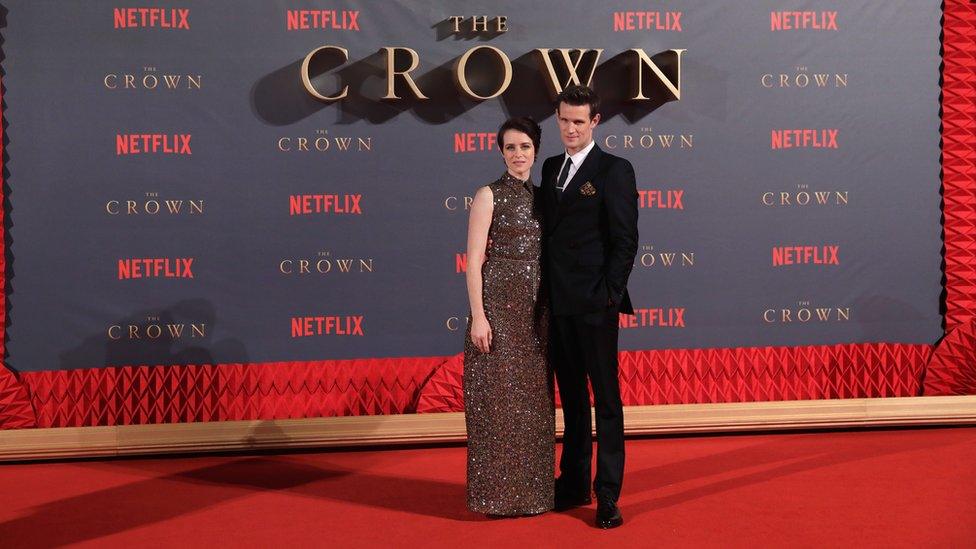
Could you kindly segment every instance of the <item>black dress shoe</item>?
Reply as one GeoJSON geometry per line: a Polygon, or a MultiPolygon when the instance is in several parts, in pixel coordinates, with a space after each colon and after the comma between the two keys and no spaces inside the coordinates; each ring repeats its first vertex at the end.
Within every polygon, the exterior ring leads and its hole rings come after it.
{"type": "Polygon", "coordinates": [[[572,508],[589,505],[592,501],[589,491],[573,490],[569,489],[557,479],[554,488],[554,511],[559,512],[568,510],[572,508]]]}
{"type": "Polygon", "coordinates": [[[596,526],[603,529],[617,528],[623,524],[623,520],[622,515],[613,498],[601,495],[598,499],[598,503],[596,517],[596,526]]]}

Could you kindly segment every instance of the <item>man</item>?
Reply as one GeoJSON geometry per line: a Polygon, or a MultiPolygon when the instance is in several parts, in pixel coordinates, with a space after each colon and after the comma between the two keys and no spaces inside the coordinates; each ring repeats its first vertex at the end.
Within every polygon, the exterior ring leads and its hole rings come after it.
{"type": "Polygon", "coordinates": [[[621,489],[624,465],[624,439],[622,407],[617,376],[618,312],[634,313],[626,286],[638,248],[638,197],[632,163],[603,151],[593,142],[593,130],[600,120],[598,98],[594,91],[584,86],[569,86],[557,98],[556,116],[565,153],[546,159],[542,169],[541,199],[545,221],[545,268],[551,304],[550,354],[561,397],[565,428],[559,475],[555,487],[556,511],[591,504],[591,417],[587,378],[594,392],[598,444],[596,477],[592,484],[598,500],[596,523],[601,528],[614,528],[624,522],[616,503],[621,489]]]}

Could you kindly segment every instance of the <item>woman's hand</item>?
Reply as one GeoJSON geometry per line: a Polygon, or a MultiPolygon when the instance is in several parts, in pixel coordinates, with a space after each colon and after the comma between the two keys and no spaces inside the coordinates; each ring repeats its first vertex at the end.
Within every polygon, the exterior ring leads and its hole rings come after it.
{"type": "Polygon", "coordinates": [[[484,316],[472,318],[471,335],[471,339],[475,346],[483,353],[489,354],[492,337],[492,333],[491,328],[487,320],[484,316]]]}

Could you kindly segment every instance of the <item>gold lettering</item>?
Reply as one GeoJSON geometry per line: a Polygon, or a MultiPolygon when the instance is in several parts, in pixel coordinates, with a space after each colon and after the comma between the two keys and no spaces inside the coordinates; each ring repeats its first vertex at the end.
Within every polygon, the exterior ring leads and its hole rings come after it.
{"type": "Polygon", "coordinates": [[[328,96],[324,95],[317,90],[312,83],[309,73],[309,66],[312,58],[318,53],[324,50],[331,50],[340,52],[343,57],[343,64],[348,60],[348,51],[344,48],[336,46],[327,45],[318,48],[312,51],[304,58],[301,68],[301,76],[303,85],[308,93],[318,99],[325,101],[335,101],[343,98],[347,96],[349,85],[344,86],[342,90],[338,95],[328,96]]]}
{"type": "Polygon", "coordinates": [[[449,18],[453,21],[454,25],[453,32],[458,33],[460,32],[460,23],[463,19],[463,16],[450,16],[449,18]]]}
{"type": "Polygon", "coordinates": [[[589,70],[585,85],[590,86],[599,60],[602,53],[603,49],[589,49],[585,50],[581,49],[561,48],[556,49],[560,52],[562,62],[565,68],[568,72],[568,77],[564,85],[559,82],[556,72],[549,54],[552,49],[546,48],[540,48],[535,50],[540,56],[548,75],[549,89],[556,95],[562,92],[564,88],[570,85],[581,85],[581,81],[577,71],[586,53],[592,51],[596,52],[589,70]],[[570,55],[570,51],[578,51],[579,55],[574,63],[570,55]]]}
{"type": "Polygon", "coordinates": [[[413,49],[405,47],[383,47],[387,55],[387,93],[382,99],[401,99],[395,93],[395,77],[399,75],[403,78],[418,100],[423,100],[429,99],[420,90],[409,73],[415,70],[419,65],[420,61],[418,53],[413,49]],[[395,71],[395,53],[398,51],[405,51],[410,55],[411,61],[410,65],[405,71],[395,71]]]}
{"type": "Polygon", "coordinates": [[[677,85],[674,84],[642,49],[635,48],[630,50],[636,53],[638,57],[637,93],[633,100],[646,100],[650,99],[643,94],[643,68],[645,64],[647,65],[658,79],[671,93],[679,102],[681,98],[681,62],[682,54],[688,49],[673,49],[667,50],[675,53],[677,57],[677,72],[676,79],[677,85]]]}
{"type": "Polygon", "coordinates": [[[456,68],[456,80],[460,88],[470,97],[475,99],[484,100],[491,99],[499,96],[507,89],[511,82],[512,78],[512,68],[510,60],[504,52],[499,49],[492,46],[484,45],[472,48],[465,52],[458,61],[456,68]],[[467,82],[466,73],[467,63],[473,53],[481,49],[486,49],[494,52],[501,62],[503,70],[503,75],[502,82],[498,89],[490,95],[484,96],[479,95],[472,90],[467,82]]]}

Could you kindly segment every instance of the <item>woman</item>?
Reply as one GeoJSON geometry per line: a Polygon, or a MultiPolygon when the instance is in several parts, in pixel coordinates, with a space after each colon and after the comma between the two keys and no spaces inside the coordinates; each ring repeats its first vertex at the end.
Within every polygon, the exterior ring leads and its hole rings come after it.
{"type": "Polygon", "coordinates": [[[502,125],[496,137],[507,169],[500,179],[477,190],[471,206],[468,232],[466,281],[471,311],[465,346],[463,383],[468,441],[468,506],[471,511],[500,516],[533,515],[553,509],[554,500],[554,413],[552,377],[546,356],[547,336],[546,315],[540,295],[542,223],[534,204],[534,188],[529,175],[540,145],[541,128],[529,118],[511,118],[502,125]],[[492,247],[486,256],[489,241],[492,247]]]}

